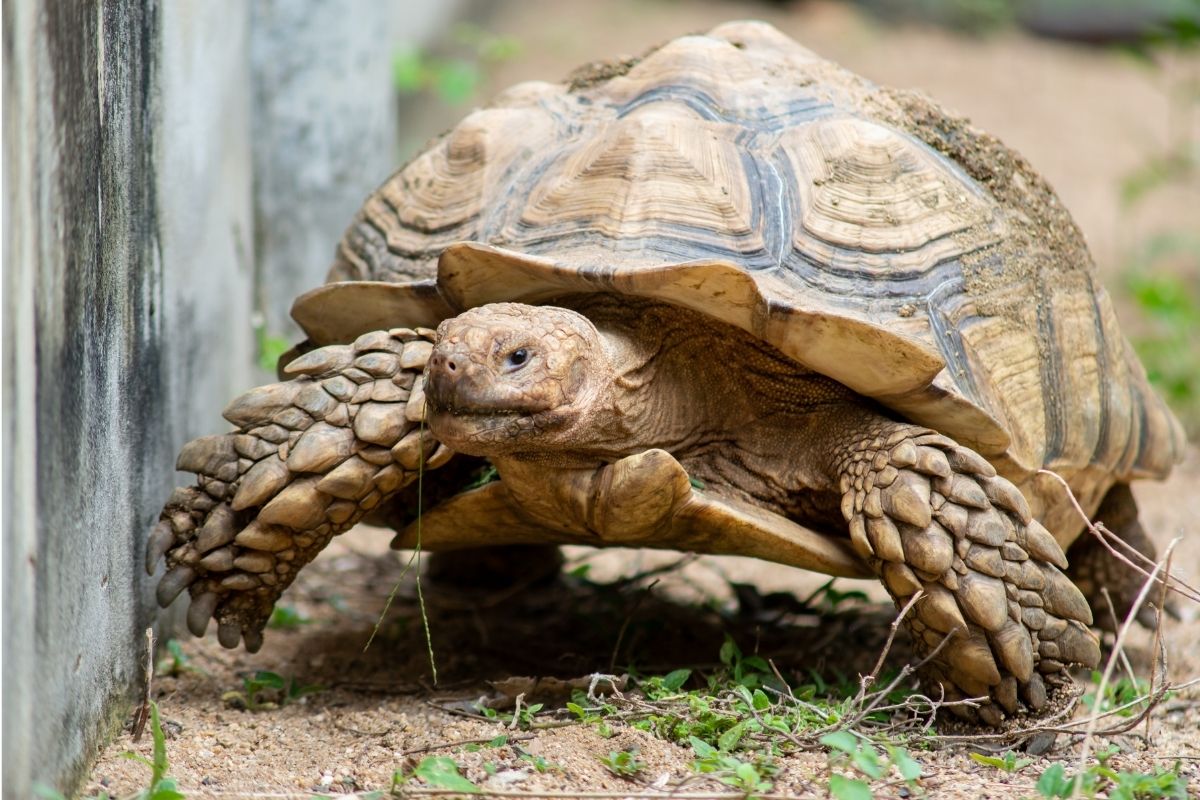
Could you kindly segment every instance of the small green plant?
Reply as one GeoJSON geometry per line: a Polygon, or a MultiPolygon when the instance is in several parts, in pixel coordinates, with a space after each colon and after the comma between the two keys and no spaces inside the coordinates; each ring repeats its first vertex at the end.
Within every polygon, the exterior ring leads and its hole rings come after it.
{"type": "MultiPolygon", "coordinates": [[[[1106,685],[1104,697],[1098,701],[1095,691],[1086,693],[1082,699],[1083,704],[1089,709],[1095,712],[1105,712],[1120,708],[1118,715],[1128,717],[1140,712],[1148,702],[1149,684],[1145,679],[1122,677],[1111,681],[1106,685]]],[[[1099,671],[1092,671],[1091,678],[1094,685],[1099,686],[1102,676],[1099,671]]]]}
{"type": "Polygon", "coordinates": [[[485,748],[496,748],[504,746],[509,743],[509,738],[507,734],[502,734],[485,743],[471,743],[464,745],[463,750],[467,752],[477,752],[485,748]]]}
{"type": "Polygon", "coordinates": [[[842,730],[821,737],[820,742],[830,748],[829,760],[831,768],[836,767],[853,770],[865,776],[868,780],[846,776],[831,772],[830,783],[830,794],[838,800],[856,800],[873,798],[873,793],[868,782],[882,778],[894,768],[910,789],[915,789],[922,772],[921,766],[904,748],[889,744],[884,745],[883,753],[873,744],[846,730],[842,730]]]}
{"type": "Polygon", "coordinates": [[[191,658],[186,655],[180,642],[175,639],[168,639],[165,644],[166,655],[156,663],[156,674],[167,676],[176,677],[185,672],[192,672],[202,674],[207,674],[204,670],[191,664],[191,658]]]}
{"type": "Polygon", "coordinates": [[[722,782],[749,795],[769,791],[773,785],[772,777],[778,770],[769,757],[760,754],[749,760],[741,759],[721,748],[715,747],[692,735],[689,740],[696,757],[692,766],[695,771],[702,774],[710,774],[722,782]]]}
{"type": "Polygon", "coordinates": [[[606,756],[598,756],[599,761],[611,772],[620,777],[632,777],[645,769],[646,764],[637,759],[638,751],[635,747],[624,751],[612,751],[606,756]]]}
{"type": "Polygon", "coordinates": [[[479,90],[485,67],[509,60],[517,56],[522,48],[514,38],[493,35],[475,26],[464,24],[454,28],[452,46],[455,54],[449,57],[438,57],[416,48],[402,48],[394,54],[392,66],[393,84],[398,91],[405,94],[429,92],[448,105],[460,105],[472,99],[479,90]]]}
{"type": "Polygon", "coordinates": [[[992,756],[973,752],[969,754],[972,760],[984,765],[994,767],[1008,773],[1018,772],[1035,761],[1029,758],[1019,758],[1011,749],[1000,756],[992,756]]]}
{"type": "Polygon", "coordinates": [[[1179,235],[1157,237],[1144,246],[1126,273],[1126,282],[1130,295],[1143,314],[1148,330],[1134,338],[1133,342],[1152,382],[1164,393],[1167,399],[1194,432],[1200,432],[1200,291],[1179,275],[1155,270],[1173,254],[1181,261],[1180,269],[1200,275],[1200,238],[1179,235]],[[1187,257],[1191,260],[1191,266],[1181,263],[1187,257]]]}
{"type": "Polygon", "coordinates": [[[615,713],[616,708],[610,705],[602,705],[594,708],[585,706],[588,701],[583,692],[577,690],[574,696],[574,700],[566,704],[567,710],[575,716],[582,723],[593,726],[597,734],[604,738],[611,738],[615,733],[611,726],[604,717],[609,714],[615,713]]]}
{"type": "Polygon", "coordinates": [[[1036,789],[1043,798],[1062,798],[1081,797],[1090,799],[1103,796],[1111,800],[1185,800],[1188,796],[1186,782],[1180,773],[1180,763],[1176,762],[1172,770],[1156,769],[1150,773],[1117,771],[1108,766],[1107,762],[1114,750],[1081,773],[1069,775],[1065,766],[1060,762],[1054,763],[1043,772],[1036,784],[1036,789]]]}
{"type": "Polygon", "coordinates": [[[147,789],[137,795],[137,800],[185,800],[185,795],[178,791],[175,779],[167,777],[169,762],[166,747],[166,737],[161,723],[160,712],[156,702],[150,700],[152,746],[152,760],[130,751],[123,754],[125,757],[143,764],[150,768],[151,772],[150,784],[147,789]]]}
{"type": "Polygon", "coordinates": [[[836,578],[826,582],[804,600],[802,604],[823,613],[834,614],[839,612],[841,606],[852,602],[865,603],[869,601],[868,597],[863,591],[855,589],[843,591],[835,587],[836,578]]]}
{"type": "Polygon", "coordinates": [[[258,364],[261,369],[271,374],[275,374],[279,360],[291,347],[291,343],[283,337],[272,335],[268,332],[265,320],[261,314],[255,314],[254,330],[257,348],[258,364]]]}
{"type": "Polygon", "coordinates": [[[391,787],[393,796],[397,794],[401,787],[413,778],[420,778],[428,787],[471,794],[480,792],[480,788],[461,774],[459,765],[454,759],[444,756],[431,756],[421,760],[411,772],[398,771],[394,772],[391,787]]]}
{"type": "MultiPolygon", "coordinates": [[[[515,711],[516,726],[523,730],[527,730],[533,725],[536,715],[545,707],[540,702],[528,705],[523,705],[515,711]]],[[[476,708],[480,714],[488,719],[508,725],[514,721],[514,713],[508,712],[501,712],[486,706],[477,705],[476,708]]]]}
{"type": "Polygon", "coordinates": [[[727,635],[719,653],[719,660],[727,668],[734,683],[752,689],[762,686],[774,680],[770,666],[766,660],[756,655],[745,656],[731,636],[727,635]]]}
{"type": "Polygon", "coordinates": [[[253,676],[243,676],[243,690],[232,690],[221,696],[224,701],[243,706],[247,710],[253,712],[281,707],[304,696],[323,691],[323,686],[301,684],[294,678],[287,679],[276,673],[268,671],[256,671],[253,676]]]}
{"type": "Polygon", "coordinates": [[[547,761],[543,756],[531,753],[519,747],[513,747],[518,753],[519,759],[528,763],[539,773],[545,773],[551,771],[563,773],[562,768],[557,765],[547,761]]]}
{"type": "Polygon", "coordinates": [[[280,630],[294,630],[313,621],[293,607],[284,605],[277,605],[272,612],[267,624],[268,628],[280,630]]]}

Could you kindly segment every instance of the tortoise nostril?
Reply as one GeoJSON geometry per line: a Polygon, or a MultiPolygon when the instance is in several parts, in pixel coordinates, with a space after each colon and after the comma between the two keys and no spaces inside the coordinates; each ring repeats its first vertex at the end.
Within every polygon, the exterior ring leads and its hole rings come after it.
{"type": "Polygon", "coordinates": [[[452,372],[456,371],[457,367],[456,362],[452,359],[446,359],[445,364],[447,370],[452,372]]]}

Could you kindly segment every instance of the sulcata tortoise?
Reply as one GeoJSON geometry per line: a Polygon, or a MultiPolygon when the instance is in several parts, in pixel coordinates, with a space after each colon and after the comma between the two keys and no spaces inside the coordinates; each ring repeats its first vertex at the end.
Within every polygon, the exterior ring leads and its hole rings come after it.
{"type": "Polygon", "coordinates": [[[1127,483],[1166,475],[1184,451],[1182,428],[1152,390],[1121,332],[1078,229],[1045,182],[1016,153],[917,94],[880,88],[812,54],[765,24],[748,21],[671,41],[637,60],[586,67],[565,84],[521,83],[467,117],[370,196],[341,242],[327,284],[297,299],[292,313],[309,338],[282,364],[289,380],[249,391],[224,410],[237,431],[193,440],[182,449],[177,467],[200,477],[171,496],[148,544],[148,570],[167,560],[157,594],[163,607],[189,589],[188,627],[199,636],[215,616],[221,645],[257,650],[273,603],[329,540],[366,517],[398,529],[395,546],[445,551],[512,545],[618,545],[752,556],[836,576],[879,578],[899,607],[921,592],[905,621],[921,655],[953,637],[926,666],[925,682],[948,698],[986,698],[958,712],[993,726],[1012,714],[1041,711],[1071,664],[1095,665],[1100,649],[1090,627],[1103,584],[1126,610],[1141,579],[1081,533],[1083,521],[1051,470],[1066,480],[1085,513],[1098,515],[1135,549],[1152,556],[1127,483]],[[425,507],[417,527],[415,482],[422,470],[425,507]],[[489,461],[499,479],[474,486],[489,461]]]}

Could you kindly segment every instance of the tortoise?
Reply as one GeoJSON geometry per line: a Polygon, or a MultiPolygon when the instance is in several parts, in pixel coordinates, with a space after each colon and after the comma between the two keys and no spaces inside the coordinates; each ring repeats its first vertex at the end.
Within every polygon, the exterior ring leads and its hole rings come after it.
{"type": "Polygon", "coordinates": [[[237,430],[187,443],[176,465],[199,479],[172,494],[148,543],[147,570],[167,560],[156,598],[164,607],[189,588],[188,627],[200,636],[215,615],[221,645],[257,650],[275,599],[331,538],[367,518],[396,528],[394,546],[479,553],[501,545],[618,545],[752,556],[836,576],[879,578],[899,608],[917,598],[905,620],[932,688],[951,698],[984,698],[959,713],[987,724],[1044,710],[1072,664],[1095,665],[1100,655],[1091,609],[1105,587],[1126,611],[1141,580],[1088,537],[1066,486],[1087,515],[1097,513],[1132,547],[1152,557],[1128,484],[1135,478],[1164,478],[1184,451],[1182,428],[1153,390],[1118,326],[1080,233],[1054,193],[1019,155],[919,94],[878,87],[820,58],[762,22],[738,22],[668,42],[638,59],[586,66],[564,83],[520,83],[464,119],[369,196],[339,245],[328,283],[298,298],[292,312],[308,339],[281,362],[284,380],[236,398],[223,415],[237,430]],[[414,524],[414,481],[421,475],[426,508],[414,524]],[[475,486],[480,466],[491,464],[498,479],[475,486]]]}

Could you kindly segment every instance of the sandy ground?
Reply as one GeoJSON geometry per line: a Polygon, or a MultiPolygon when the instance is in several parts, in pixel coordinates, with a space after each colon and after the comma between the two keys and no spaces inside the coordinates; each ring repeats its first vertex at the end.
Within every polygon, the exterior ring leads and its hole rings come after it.
{"type": "MultiPolygon", "coordinates": [[[[729,581],[750,582],[763,594],[785,590],[802,596],[821,583],[812,575],[741,559],[701,559],[669,574],[650,592],[647,579],[604,590],[578,581],[466,598],[425,587],[439,681],[433,683],[411,577],[404,580],[371,648],[363,649],[403,568],[382,532],[360,529],[339,539],[292,587],[282,602],[310,621],[291,630],[272,630],[258,655],[221,650],[213,636],[181,643],[193,669],[155,678],[154,693],[166,722],[172,774],[188,797],[310,796],[387,789],[395,771],[428,754],[453,756],[476,782],[492,790],[644,793],[690,777],[691,751],[619,725],[607,741],[585,725],[518,731],[508,746],[475,750],[457,743],[506,733],[496,724],[459,715],[471,700],[492,692],[488,682],[525,675],[578,677],[634,665],[649,675],[683,666],[711,670],[725,632],[788,669],[854,673],[868,670],[881,650],[892,613],[887,607],[866,607],[831,620],[802,615],[770,626],[724,614],[735,606],[729,581]],[[280,707],[248,712],[227,696],[260,669],[323,688],[280,707]],[[597,757],[634,746],[647,767],[634,781],[615,777],[597,757]],[[540,757],[549,766],[541,773],[531,763],[540,757]]],[[[1166,140],[1171,118],[1160,75],[1116,55],[1008,34],[977,41],[926,28],[887,29],[840,6],[713,2],[591,3],[529,0],[500,4],[486,27],[521,40],[523,53],[488,77],[492,90],[525,78],[558,78],[583,61],[643,50],[654,43],[731,18],[754,16],[767,19],[815,50],[883,84],[922,88],[1021,150],[1048,177],[1085,230],[1105,279],[1115,282],[1123,248],[1159,227],[1179,227],[1197,206],[1196,198],[1165,192],[1135,214],[1118,214],[1118,181],[1166,140]]],[[[1118,768],[1145,771],[1181,760],[1193,792],[1200,795],[1200,692],[1193,688],[1158,706],[1148,728],[1119,738],[1118,768]]],[[[1174,563],[1195,585],[1200,579],[1200,452],[1195,450],[1168,483],[1137,487],[1145,524],[1161,544],[1183,535],[1174,563]]],[[[925,772],[920,786],[933,798],[1037,796],[1033,784],[1048,761],[1011,775],[974,763],[961,748],[918,753],[925,772]]],[[[144,786],[147,769],[122,757],[127,749],[149,754],[149,737],[136,744],[124,733],[103,752],[84,791],[126,794],[144,786]]],[[[1200,622],[1193,607],[1163,628],[1175,682],[1200,677],[1200,622]]],[[[820,796],[827,772],[826,756],[808,752],[783,758],[774,793],[820,796]]],[[[606,581],[678,559],[664,554],[571,551],[571,559],[591,564],[590,578],[606,581]]],[[[1148,674],[1151,637],[1138,631],[1126,649],[1136,671],[1148,674]]],[[[424,119],[431,134],[464,113],[456,108],[424,119]]],[[[712,781],[687,784],[687,792],[728,791],[712,781]]],[[[877,787],[879,797],[907,797],[901,786],[877,787]]],[[[848,581],[842,588],[863,588],[879,599],[877,587],[848,581]]],[[[1069,748],[1049,757],[1067,761],[1077,752],[1069,748]]],[[[893,662],[906,656],[901,645],[892,651],[893,662]]]]}

